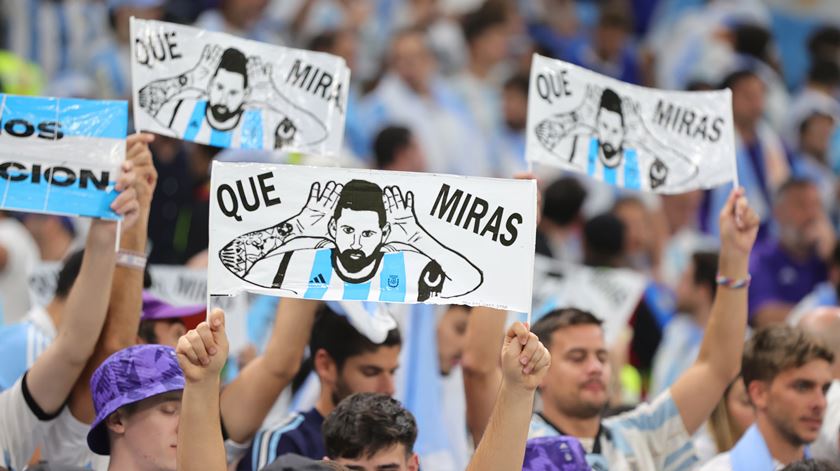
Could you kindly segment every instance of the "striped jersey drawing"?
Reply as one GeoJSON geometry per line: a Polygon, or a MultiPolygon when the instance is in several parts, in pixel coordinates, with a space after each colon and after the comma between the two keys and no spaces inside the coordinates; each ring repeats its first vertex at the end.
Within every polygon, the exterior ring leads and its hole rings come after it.
{"type": "Polygon", "coordinates": [[[361,280],[348,280],[334,269],[335,248],[318,248],[292,251],[264,258],[256,262],[245,278],[259,286],[290,290],[308,299],[333,299],[402,302],[423,301],[439,293],[445,278],[437,263],[420,253],[411,251],[385,252],[381,254],[371,275],[361,280]]]}
{"type": "Polygon", "coordinates": [[[258,107],[245,108],[239,117],[236,126],[229,130],[219,130],[214,128],[207,122],[206,115],[208,111],[208,101],[204,99],[183,99],[177,103],[168,127],[174,131],[182,135],[184,140],[208,143],[213,146],[229,148],[260,149],[276,147],[275,135],[264,133],[264,119],[269,125],[268,129],[275,129],[280,126],[279,132],[294,133],[294,126],[289,119],[275,113],[270,112],[258,107]]]}

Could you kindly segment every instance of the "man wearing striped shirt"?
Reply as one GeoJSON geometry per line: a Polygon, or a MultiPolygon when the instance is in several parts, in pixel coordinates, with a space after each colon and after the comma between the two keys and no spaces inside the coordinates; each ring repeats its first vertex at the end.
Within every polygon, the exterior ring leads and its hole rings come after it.
{"type": "Polygon", "coordinates": [[[328,181],[322,193],[318,182],[312,185],[309,198],[301,213],[273,227],[240,236],[222,249],[220,256],[225,266],[243,280],[262,287],[287,290],[308,299],[335,299],[398,302],[423,302],[435,297],[452,298],[472,292],[482,283],[482,272],[461,254],[443,245],[425,231],[417,221],[412,192],[403,193],[398,187],[382,188],[368,181],[352,180],[344,185],[328,181]]]}
{"type": "Polygon", "coordinates": [[[747,320],[748,259],[758,231],[758,217],[748,206],[741,190],[735,190],[730,196],[720,216],[721,244],[718,281],[719,285],[697,361],[666,390],[652,401],[618,416],[602,419],[602,413],[608,402],[607,385],[610,380],[611,370],[600,320],[592,314],[575,309],[560,309],[546,315],[535,324],[533,330],[551,352],[552,364],[539,390],[544,409],[532,417],[529,438],[562,435],[570,435],[579,439],[587,452],[587,460],[594,471],[664,470],[673,471],[692,469],[698,464],[690,437],[706,421],[730,382],[738,375],[747,320]]]}

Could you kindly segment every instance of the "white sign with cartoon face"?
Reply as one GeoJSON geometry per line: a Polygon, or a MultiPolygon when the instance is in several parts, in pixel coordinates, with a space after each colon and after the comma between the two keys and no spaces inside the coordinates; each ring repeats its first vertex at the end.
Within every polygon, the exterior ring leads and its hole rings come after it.
{"type": "Polygon", "coordinates": [[[615,186],[636,190],[670,194],[717,186],[736,179],[734,139],[730,91],[681,92],[652,89],[624,83],[565,62],[534,55],[532,63],[529,91],[526,154],[528,160],[585,174],[615,186]]]}
{"type": "Polygon", "coordinates": [[[328,54],[281,47],[171,23],[131,18],[131,61],[135,128],[219,147],[250,149],[280,149],[336,157],[342,144],[350,71],[343,59],[328,54]]]}
{"type": "Polygon", "coordinates": [[[214,162],[211,183],[209,264],[209,292],[214,295],[232,295],[242,291],[310,299],[418,303],[483,305],[526,312],[530,309],[536,222],[536,185],[533,181],[474,178],[428,174],[294,166],[214,162]]]}

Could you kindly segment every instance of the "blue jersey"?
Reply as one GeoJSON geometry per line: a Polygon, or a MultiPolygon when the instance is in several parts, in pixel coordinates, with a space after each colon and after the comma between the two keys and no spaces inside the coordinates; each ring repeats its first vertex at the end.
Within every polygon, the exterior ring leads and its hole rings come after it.
{"type": "Polygon", "coordinates": [[[334,269],[334,249],[323,248],[291,251],[275,257],[267,257],[255,263],[245,279],[261,286],[293,291],[307,299],[351,300],[393,302],[403,302],[422,301],[431,293],[440,292],[444,278],[442,273],[431,268],[438,266],[424,255],[410,251],[388,252],[383,253],[371,275],[365,279],[357,281],[348,281],[334,269]]]}
{"type": "Polygon", "coordinates": [[[288,453],[293,453],[313,459],[319,460],[326,456],[326,452],[321,428],[324,419],[315,408],[303,413],[295,413],[278,425],[258,432],[254,439],[250,448],[237,467],[237,471],[257,471],[272,463],[279,457],[288,453]]]}
{"type": "Polygon", "coordinates": [[[23,321],[0,328],[0,358],[4,359],[0,363],[0,391],[10,388],[34,363],[35,361],[51,343],[55,336],[55,328],[47,313],[41,308],[33,308],[23,321]]]}
{"type": "Polygon", "coordinates": [[[180,135],[185,140],[209,144],[217,147],[251,149],[274,148],[274,136],[264,136],[264,111],[258,108],[246,108],[239,117],[240,122],[233,128],[229,130],[219,130],[214,128],[207,122],[208,100],[184,99],[177,103],[168,127],[180,135]],[[271,138],[267,142],[266,138],[271,138]]]}
{"type": "Polygon", "coordinates": [[[587,165],[587,174],[592,177],[614,186],[622,187],[627,189],[640,190],[642,182],[639,161],[636,150],[624,148],[622,165],[611,168],[603,165],[599,160],[598,155],[600,146],[597,138],[593,136],[590,140],[587,165]]]}

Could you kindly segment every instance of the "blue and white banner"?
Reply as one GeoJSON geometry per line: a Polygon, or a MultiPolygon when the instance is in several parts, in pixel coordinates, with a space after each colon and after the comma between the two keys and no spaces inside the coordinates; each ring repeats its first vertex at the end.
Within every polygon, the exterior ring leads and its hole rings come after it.
{"type": "Polygon", "coordinates": [[[123,101],[100,101],[66,98],[28,97],[0,94],[0,208],[8,210],[94,217],[108,219],[119,219],[109,206],[117,194],[114,188],[121,163],[125,157],[125,142],[127,126],[127,103],[123,101]]]}
{"type": "Polygon", "coordinates": [[[343,59],[329,54],[288,48],[247,40],[234,36],[171,23],[131,18],[131,56],[134,120],[137,129],[219,147],[268,150],[279,149],[337,158],[342,143],[349,87],[350,71],[343,59]]]}
{"type": "Polygon", "coordinates": [[[526,156],[528,160],[584,174],[612,185],[629,189],[669,194],[714,187],[736,179],[735,146],[730,90],[693,92],[659,90],[632,85],[559,60],[550,59],[535,54],[532,61],[528,105],[526,156]]]}
{"type": "Polygon", "coordinates": [[[482,305],[525,312],[530,309],[533,269],[536,214],[536,185],[534,181],[461,177],[444,175],[279,165],[226,163],[215,161],[212,166],[208,279],[208,291],[213,295],[232,295],[247,291],[278,296],[330,300],[482,305]]]}

